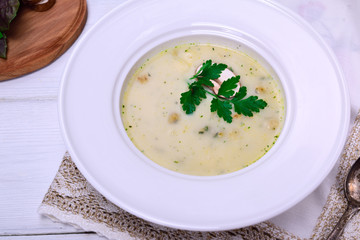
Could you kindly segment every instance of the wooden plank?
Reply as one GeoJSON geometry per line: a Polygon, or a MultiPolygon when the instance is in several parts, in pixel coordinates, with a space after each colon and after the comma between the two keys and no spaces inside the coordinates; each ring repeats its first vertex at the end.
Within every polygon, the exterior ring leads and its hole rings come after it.
{"type": "MultiPolygon", "coordinates": [[[[57,109],[57,98],[61,76],[74,45],[69,50],[54,62],[42,69],[10,81],[4,81],[0,83],[0,214],[0,238],[19,239],[46,239],[63,238],[55,234],[66,234],[64,239],[90,239],[98,239],[96,235],[68,235],[72,233],[84,232],[69,225],[54,222],[46,217],[39,216],[37,210],[47,190],[55,175],[66,150],[59,128],[57,109]],[[31,234],[38,234],[34,236],[22,236],[31,234]]],[[[87,0],[89,15],[84,31],[88,29],[101,17],[122,2],[115,0],[102,1],[98,0],[87,0]]]]}
{"type": "Polygon", "coordinates": [[[73,234],[69,233],[65,233],[63,234],[49,234],[41,235],[43,234],[33,235],[27,235],[15,236],[17,235],[9,236],[4,236],[0,237],[3,240],[49,240],[47,239],[56,240],[65,240],[63,239],[69,240],[67,239],[76,240],[104,240],[107,238],[94,234],[96,233],[81,233],[73,234]]]}
{"type": "Polygon", "coordinates": [[[72,227],[61,224],[56,224],[47,218],[41,216],[37,213],[37,209],[42,199],[54,177],[66,149],[61,136],[58,124],[56,105],[56,100],[37,100],[31,101],[27,100],[25,101],[4,101],[0,103],[1,112],[0,117],[0,209],[0,235],[9,234],[32,233],[44,233],[77,231],[72,227]]]}

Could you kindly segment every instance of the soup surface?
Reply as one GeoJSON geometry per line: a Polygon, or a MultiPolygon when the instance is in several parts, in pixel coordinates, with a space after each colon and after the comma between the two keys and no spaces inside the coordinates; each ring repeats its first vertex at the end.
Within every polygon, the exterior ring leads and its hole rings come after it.
{"type": "Polygon", "coordinates": [[[258,160],[274,145],[282,129],[284,120],[284,99],[282,91],[276,76],[271,76],[257,61],[240,51],[222,46],[210,44],[195,44],[191,43],[174,47],[161,52],[144,62],[142,66],[128,80],[121,102],[120,110],[124,127],[129,137],[136,147],[151,160],[168,169],[185,174],[204,176],[224,174],[233,172],[246,167],[258,160]],[[254,95],[267,102],[267,106],[251,118],[237,113],[232,113],[233,118],[232,123],[227,123],[214,112],[209,111],[212,97],[209,93],[192,114],[186,114],[182,108],[180,101],[181,93],[188,91],[189,80],[195,73],[196,69],[209,59],[216,63],[224,63],[236,75],[240,75],[241,86],[247,86],[247,96],[254,95]]]}

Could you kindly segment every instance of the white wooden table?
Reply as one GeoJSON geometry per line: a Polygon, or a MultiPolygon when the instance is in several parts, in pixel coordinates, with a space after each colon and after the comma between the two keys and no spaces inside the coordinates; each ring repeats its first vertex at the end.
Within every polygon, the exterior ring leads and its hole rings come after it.
{"type": "MultiPolygon", "coordinates": [[[[55,223],[49,219],[38,214],[37,209],[56,173],[66,149],[60,133],[57,111],[57,101],[60,79],[66,63],[73,49],[73,47],[49,66],[30,74],[10,81],[0,82],[0,239],[90,239],[105,239],[93,233],[77,230],[71,226],[59,223],[55,223]]],[[[352,116],[360,107],[360,97],[355,98],[360,89],[360,71],[351,69],[351,65],[360,60],[360,53],[355,51],[351,56],[342,56],[341,48],[336,53],[340,59],[348,78],[357,77],[358,81],[349,81],[353,112],[352,116]]],[[[84,31],[86,31],[105,14],[124,0],[88,0],[88,19],[84,31]]],[[[301,4],[307,4],[309,0],[277,0],[298,12],[301,4]]],[[[327,37],[320,25],[313,23],[314,27],[326,38],[327,37]]],[[[359,32],[347,36],[353,38],[355,42],[359,43],[359,32]]],[[[349,18],[347,22],[333,22],[338,28],[350,22],[349,18]]],[[[331,0],[338,3],[340,0],[331,0]]],[[[325,18],[325,22],[331,20],[325,18]]],[[[336,40],[339,36],[333,36],[336,40]]]]}
{"type": "MultiPolygon", "coordinates": [[[[55,223],[51,220],[38,214],[37,209],[43,198],[56,173],[66,149],[60,132],[57,111],[57,100],[60,80],[66,63],[73,49],[72,46],[64,55],[48,66],[31,74],[10,81],[0,82],[0,239],[101,239],[96,234],[79,231],[72,227],[61,223],[55,223]]],[[[103,1],[99,0],[88,0],[88,17],[84,32],[88,30],[93,24],[123,1],[109,0],[103,1]]]]}

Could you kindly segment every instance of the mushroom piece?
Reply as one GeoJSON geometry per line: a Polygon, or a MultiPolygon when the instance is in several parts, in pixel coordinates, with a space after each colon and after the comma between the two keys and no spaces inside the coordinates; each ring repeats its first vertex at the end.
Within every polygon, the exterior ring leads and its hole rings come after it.
{"type": "Polygon", "coordinates": [[[267,125],[268,129],[272,130],[276,130],[276,129],[279,125],[279,121],[275,119],[270,119],[272,120],[269,120],[267,125]]]}
{"type": "MultiPolygon", "coordinates": [[[[219,78],[214,80],[209,80],[215,85],[212,87],[208,86],[217,96],[218,94],[218,92],[221,85],[224,81],[228,79],[237,76],[229,69],[227,68],[223,70],[219,78]]],[[[239,82],[237,86],[234,90],[235,93],[230,97],[233,97],[238,92],[241,86],[240,81],[239,82]]],[[[201,65],[196,69],[195,73],[197,73],[200,69],[203,66],[201,65]]],[[[222,97],[221,95],[220,97],[222,97]]]]}
{"type": "Polygon", "coordinates": [[[140,76],[139,75],[137,79],[140,83],[145,84],[148,80],[148,76],[144,75],[140,76]]]}
{"type": "Polygon", "coordinates": [[[179,114],[175,113],[171,113],[168,118],[168,122],[172,124],[178,122],[180,117],[179,114]]]}
{"type": "Polygon", "coordinates": [[[260,86],[255,88],[255,93],[260,94],[266,93],[265,92],[265,88],[260,86]]]}

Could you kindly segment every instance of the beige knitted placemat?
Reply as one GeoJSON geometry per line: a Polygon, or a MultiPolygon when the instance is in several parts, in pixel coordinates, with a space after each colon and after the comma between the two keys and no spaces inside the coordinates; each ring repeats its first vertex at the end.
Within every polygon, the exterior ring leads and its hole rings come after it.
{"type": "MultiPolygon", "coordinates": [[[[70,155],[66,153],[58,172],[55,177],[39,208],[39,213],[47,216],[55,220],[70,224],[88,231],[92,231],[97,233],[110,239],[244,239],[248,240],[285,239],[302,239],[294,235],[267,221],[252,226],[229,231],[215,232],[199,232],[179,230],[165,227],[145,221],[125,211],[111,203],[91,186],[83,176],[72,161],[70,155]]],[[[335,183],[331,189],[326,203],[314,229],[311,239],[323,239],[329,234],[344,211],[346,207],[346,200],[344,196],[343,183],[348,171],[353,163],[360,155],[360,112],[359,112],[341,157],[335,183]]],[[[358,214],[349,223],[341,239],[360,239],[360,214],[358,214]]]]}

